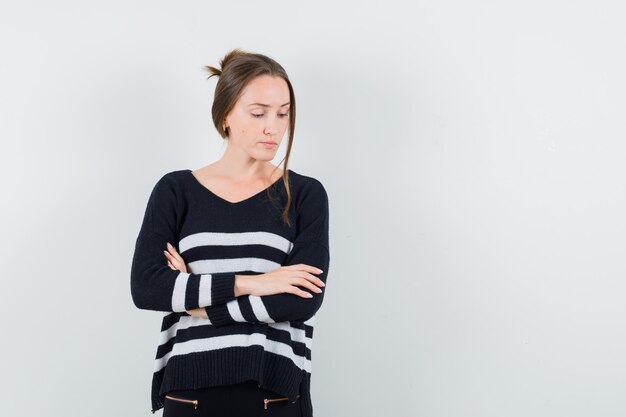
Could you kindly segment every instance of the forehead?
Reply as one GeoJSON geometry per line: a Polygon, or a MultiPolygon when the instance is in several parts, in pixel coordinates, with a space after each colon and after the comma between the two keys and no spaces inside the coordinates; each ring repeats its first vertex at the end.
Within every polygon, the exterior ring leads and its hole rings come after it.
{"type": "Polygon", "coordinates": [[[247,84],[242,93],[240,100],[241,104],[247,106],[254,103],[261,103],[276,107],[279,107],[290,101],[289,89],[287,83],[283,78],[264,75],[255,78],[247,84]]]}

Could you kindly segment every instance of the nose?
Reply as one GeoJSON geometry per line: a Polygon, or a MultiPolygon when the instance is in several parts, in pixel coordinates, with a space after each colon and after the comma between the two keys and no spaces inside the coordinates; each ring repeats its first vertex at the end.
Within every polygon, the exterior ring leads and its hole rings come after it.
{"type": "Polygon", "coordinates": [[[278,132],[278,122],[279,121],[274,118],[269,118],[265,126],[264,130],[265,134],[272,135],[276,135],[278,132]]]}
{"type": "Polygon", "coordinates": [[[265,134],[271,135],[275,135],[277,132],[277,128],[275,124],[268,124],[265,128],[264,130],[265,134]]]}

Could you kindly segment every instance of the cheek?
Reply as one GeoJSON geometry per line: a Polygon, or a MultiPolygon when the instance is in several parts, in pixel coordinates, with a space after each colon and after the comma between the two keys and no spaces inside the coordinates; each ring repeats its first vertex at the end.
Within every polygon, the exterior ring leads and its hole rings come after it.
{"type": "Polygon", "coordinates": [[[246,133],[251,134],[255,131],[262,127],[261,121],[257,120],[246,120],[239,124],[241,125],[240,126],[239,130],[242,134],[246,133]]]}

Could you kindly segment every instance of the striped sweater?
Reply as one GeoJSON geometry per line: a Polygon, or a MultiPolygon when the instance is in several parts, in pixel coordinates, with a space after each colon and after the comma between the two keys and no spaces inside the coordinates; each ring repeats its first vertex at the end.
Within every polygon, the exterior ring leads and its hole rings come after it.
{"type": "Polygon", "coordinates": [[[163,312],[152,378],[151,408],[152,414],[164,406],[165,394],[171,390],[200,388],[256,380],[259,385],[295,400],[299,398],[303,416],[312,417],[313,410],[310,392],[312,340],[315,314],[321,306],[326,286],[318,293],[299,287],[312,295],[311,299],[285,293],[262,296],[247,295],[236,297],[234,292],[235,274],[254,275],[272,271],[282,266],[304,263],[324,270],[317,277],[326,282],[329,265],[329,210],[327,193],[319,180],[288,170],[292,200],[289,211],[291,227],[282,221],[281,216],[287,197],[282,177],[264,190],[242,201],[230,202],[216,195],[198,181],[190,169],[168,172],[158,180],[150,195],[135,246],[130,275],[132,300],[137,308],[163,312]],[[163,252],[168,242],[175,247],[187,266],[187,273],[171,269],[163,252]],[[209,319],[192,316],[185,311],[204,307],[209,319]]]}

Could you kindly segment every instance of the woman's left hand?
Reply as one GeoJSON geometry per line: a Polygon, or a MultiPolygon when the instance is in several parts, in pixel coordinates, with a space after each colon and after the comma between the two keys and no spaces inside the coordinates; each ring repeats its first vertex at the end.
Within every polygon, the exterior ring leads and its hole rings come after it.
{"type": "MultiPolygon", "coordinates": [[[[169,243],[167,243],[167,251],[164,251],[164,255],[165,255],[168,261],[168,265],[172,270],[176,270],[187,273],[187,269],[185,263],[183,259],[173,246],[169,243]]],[[[204,308],[196,308],[198,309],[189,310],[185,311],[192,316],[208,319],[208,317],[204,308]]]]}

